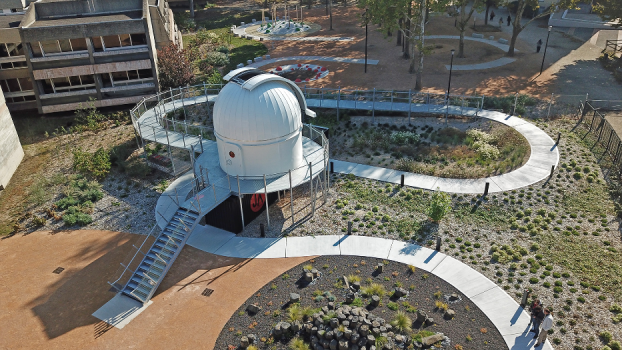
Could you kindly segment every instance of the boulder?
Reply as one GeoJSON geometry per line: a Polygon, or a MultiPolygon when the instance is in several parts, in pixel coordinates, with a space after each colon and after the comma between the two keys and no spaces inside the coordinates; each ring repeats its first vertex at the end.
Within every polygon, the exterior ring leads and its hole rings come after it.
{"type": "Polygon", "coordinates": [[[339,322],[337,318],[333,318],[330,320],[330,324],[331,328],[335,329],[339,327],[339,322]]]}
{"type": "Polygon", "coordinates": [[[342,276],[344,284],[345,284],[345,288],[348,289],[350,289],[350,285],[347,277],[346,276],[342,276]]]}
{"type": "Polygon", "coordinates": [[[401,288],[395,288],[393,292],[393,297],[396,298],[400,298],[406,296],[408,293],[405,289],[401,288]]]}
{"type": "Polygon", "coordinates": [[[453,293],[449,296],[449,300],[450,302],[454,302],[460,300],[460,298],[457,293],[453,293]]]}
{"type": "Polygon", "coordinates": [[[252,304],[250,305],[248,305],[246,309],[250,314],[256,314],[261,311],[262,308],[259,306],[252,304]]]}
{"type": "Polygon", "coordinates": [[[329,302],[328,305],[329,310],[334,310],[335,308],[335,303],[333,302],[329,302]]]}
{"type": "Polygon", "coordinates": [[[354,291],[359,291],[360,289],[360,282],[356,281],[351,284],[352,289],[356,290],[354,291]]]}
{"type": "Polygon", "coordinates": [[[376,307],[379,305],[380,301],[380,297],[375,295],[373,297],[372,295],[371,302],[371,306],[376,307]]]}
{"type": "Polygon", "coordinates": [[[355,295],[354,293],[350,292],[346,294],[345,301],[347,304],[351,304],[354,300],[356,296],[355,295]]]}
{"type": "Polygon", "coordinates": [[[327,331],[324,335],[324,338],[330,340],[334,338],[334,333],[331,329],[331,331],[327,331]]]}
{"type": "Polygon", "coordinates": [[[296,303],[300,302],[300,295],[296,293],[290,293],[290,303],[296,303]]]}
{"type": "Polygon", "coordinates": [[[445,312],[444,317],[444,318],[450,320],[454,318],[455,316],[455,311],[451,309],[449,309],[445,312]]]}
{"type": "Polygon", "coordinates": [[[427,318],[427,314],[424,312],[420,310],[418,311],[417,312],[417,317],[416,321],[422,323],[424,323],[427,318]]]}
{"type": "Polygon", "coordinates": [[[313,276],[313,278],[317,278],[319,275],[319,271],[316,269],[312,269],[311,272],[313,276]]]}
{"type": "Polygon", "coordinates": [[[430,317],[426,319],[425,322],[426,326],[430,326],[434,324],[435,322],[433,318],[430,317]]]}
{"type": "Polygon", "coordinates": [[[282,322],[281,324],[281,328],[283,332],[287,332],[290,329],[291,325],[290,323],[286,322],[282,322]]]}
{"type": "Polygon", "coordinates": [[[334,339],[329,343],[330,350],[337,350],[338,346],[338,341],[334,339]]]}
{"type": "Polygon", "coordinates": [[[361,336],[366,337],[369,333],[369,327],[366,325],[362,325],[359,329],[359,334],[360,332],[361,336]]]}
{"type": "Polygon", "coordinates": [[[422,338],[422,344],[424,348],[428,348],[433,345],[443,340],[444,335],[440,333],[436,334],[422,338]]]}
{"type": "Polygon", "coordinates": [[[242,336],[240,340],[240,346],[244,349],[246,349],[250,344],[248,337],[244,336],[242,336]]]}
{"type": "Polygon", "coordinates": [[[348,329],[346,329],[343,334],[346,339],[350,339],[352,335],[352,330],[348,329]]]}
{"type": "Polygon", "coordinates": [[[484,37],[484,35],[482,34],[477,33],[473,33],[472,36],[474,38],[478,38],[483,39],[484,37]]]}
{"type": "Polygon", "coordinates": [[[383,272],[384,264],[380,263],[378,263],[376,271],[379,273],[382,273],[383,272]]]}
{"type": "Polygon", "coordinates": [[[253,334],[249,334],[245,337],[247,337],[250,344],[255,344],[257,340],[257,339],[256,335],[253,334]]]}
{"type": "Polygon", "coordinates": [[[292,332],[297,332],[301,329],[301,325],[299,321],[296,321],[292,323],[290,328],[292,332]]]}
{"type": "Polygon", "coordinates": [[[494,36],[489,36],[489,38],[488,39],[492,41],[494,41],[494,36]]]}
{"type": "Polygon", "coordinates": [[[338,342],[338,349],[341,350],[348,350],[348,342],[346,340],[342,340],[338,342]]]}
{"type": "Polygon", "coordinates": [[[371,334],[366,337],[367,341],[367,344],[370,345],[374,345],[375,343],[375,337],[371,334]]]}
{"type": "Polygon", "coordinates": [[[506,39],[500,38],[498,41],[499,43],[504,44],[508,44],[508,40],[506,39]]]}
{"type": "Polygon", "coordinates": [[[304,273],[304,280],[307,282],[311,282],[313,281],[313,277],[312,273],[308,272],[306,273],[304,273]]]}

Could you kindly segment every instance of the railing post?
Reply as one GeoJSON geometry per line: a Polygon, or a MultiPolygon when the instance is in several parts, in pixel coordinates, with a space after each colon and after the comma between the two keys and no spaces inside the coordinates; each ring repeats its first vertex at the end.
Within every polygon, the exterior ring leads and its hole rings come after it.
{"type": "Polygon", "coordinates": [[[240,186],[239,175],[236,175],[237,179],[238,194],[240,210],[242,223],[242,229],[244,230],[245,227],[243,210],[242,197],[240,186]]]}
{"type": "Polygon", "coordinates": [[[152,129],[154,137],[154,142],[158,143],[157,142],[157,137],[155,131],[155,127],[152,127],[152,129]]]}
{"type": "Polygon", "coordinates": [[[409,90],[408,95],[409,102],[408,111],[408,121],[409,127],[411,124],[411,112],[412,98],[412,94],[411,90],[409,90]]]}
{"type": "Polygon", "coordinates": [[[290,191],[290,207],[291,211],[292,227],[293,227],[295,223],[294,216],[293,194],[292,181],[291,170],[292,169],[288,170],[289,177],[290,191]]]}
{"type": "Polygon", "coordinates": [[[269,207],[269,203],[267,189],[266,175],[264,173],[263,177],[264,185],[264,191],[266,208],[267,222],[268,229],[270,229],[270,222],[269,207]]]}
{"type": "Polygon", "coordinates": [[[201,153],[204,153],[203,140],[202,134],[199,135],[201,150],[201,153]]]}
{"type": "Polygon", "coordinates": [[[376,88],[374,88],[372,98],[372,125],[376,124],[375,123],[375,102],[376,88]]]}
{"type": "Polygon", "coordinates": [[[315,199],[313,182],[312,163],[313,162],[309,162],[310,181],[310,194],[312,198],[312,216],[314,215],[315,211],[315,199]]]}
{"type": "Polygon", "coordinates": [[[338,91],[337,106],[337,120],[339,123],[340,119],[340,99],[341,91],[340,87],[338,87],[338,91]]]}
{"type": "Polygon", "coordinates": [[[173,112],[174,112],[176,108],[175,109],[174,98],[172,87],[170,87],[170,91],[171,99],[173,106],[173,112]]]}
{"type": "Polygon", "coordinates": [[[518,93],[515,94],[515,98],[514,105],[512,115],[513,117],[515,114],[517,104],[518,94],[518,93]]]}

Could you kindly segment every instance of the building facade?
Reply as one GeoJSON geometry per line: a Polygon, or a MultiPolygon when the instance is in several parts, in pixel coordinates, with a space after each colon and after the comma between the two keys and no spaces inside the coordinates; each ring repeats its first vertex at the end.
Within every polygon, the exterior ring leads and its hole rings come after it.
{"type": "Polygon", "coordinates": [[[10,114],[6,104],[5,99],[1,91],[0,92],[0,190],[4,189],[22,160],[24,156],[24,153],[10,114]]]}
{"type": "Polygon", "coordinates": [[[40,114],[75,110],[86,101],[93,100],[96,107],[103,107],[136,103],[146,96],[152,95],[158,91],[157,50],[172,42],[181,45],[181,34],[175,25],[172,12],[164,0],[42,0],[31,2],[27,0],[0,0],[0,51],[0,86],[4,92],[10,111],[37,109],[40,114]]]}

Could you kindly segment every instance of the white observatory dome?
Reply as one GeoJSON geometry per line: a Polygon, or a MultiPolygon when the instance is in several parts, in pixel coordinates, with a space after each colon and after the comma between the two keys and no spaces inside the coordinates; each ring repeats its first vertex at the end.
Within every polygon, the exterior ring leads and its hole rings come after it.
{"type": "Polygon", "coordinates": [[[230,175],[251,176],[271,176],[297,168],[305,164],[302,147],[302,112],[315,118],[315,113],[306,108],[306,102],[300,89],[292,82],[284,78],[255,69],[243,68],[229,73],[224,79],[230,82],[223,87],[216,100],[214,108],[214,127],[217,143],[221,168],[230,175]]]}

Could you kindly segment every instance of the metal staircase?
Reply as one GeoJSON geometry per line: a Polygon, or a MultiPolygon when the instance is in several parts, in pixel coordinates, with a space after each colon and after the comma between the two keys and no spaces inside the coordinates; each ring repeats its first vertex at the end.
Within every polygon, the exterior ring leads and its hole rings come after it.
{"type": "Polygon", "coordinates": [[[153,245],[143,258],[141,263],[135,271],[130,279],[122,290],[123,294],[131,297],[143,303],[147,302],[152,296],[184,246],[190,234],[201,218],[200,214],[194,211],[183,208],[179,208],[167,225],[157,238],[153,245]]]}

